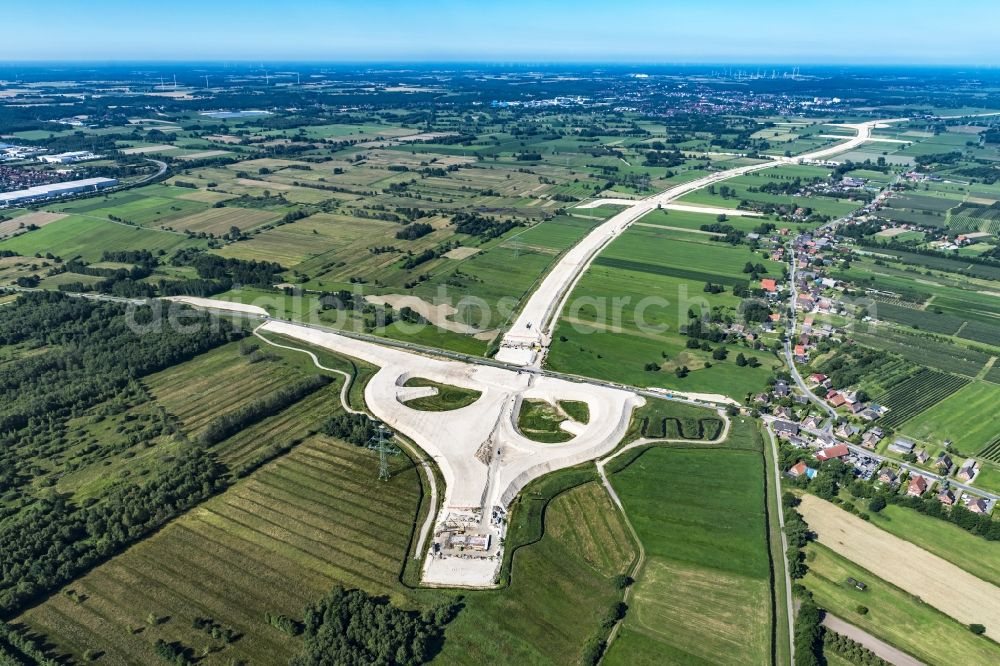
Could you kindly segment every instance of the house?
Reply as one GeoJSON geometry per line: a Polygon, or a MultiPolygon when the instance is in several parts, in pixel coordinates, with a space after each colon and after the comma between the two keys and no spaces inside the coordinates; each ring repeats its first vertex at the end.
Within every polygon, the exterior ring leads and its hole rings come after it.
{"type": "Polygon", "coordinates": [[[827,380],[827,375],[819,373],[815,373],[810,376],[810,380],[818,384],[821,384],[827,380]]]}
{"type": "Polygon", "coordinates": [[[797,424],[781,420],[776,420],[773,425],[774,429],[779,435],[798,435],[799,431],[799,427],[797,424]]]}
{"type": "Polygon", "coordinates": [[[805,419],[801,422],[803,427],[807,429],[818,429],[822,424],[822,420],[819,416],[815,415],[810,415],[805,419]]]}
{"type": "Polygon", "coordinates": [[[926,462],[930,457],[930,456],[925,449],[920,449],[915,452],[916,459],[918,463],[922,464],[926,462]]]}
{"type": "Polygon", "coordinates": [[[865,405],[860,402],[851,403],[849,409],[854,414],[859,414],[865,410],[865,405]]]}
{"type": "Polygon", "coordinates": [[[817,474],[817,470],[806,466],[805,462],[801,461],[788,470],[788,475],[793,478],[798,478],[804,475],[810,479],[814,478],[817,474]]]}
{"type": "Polygon", "coordinates": [[[881,440],[880,436],[868,430],[864,435],[862,439],[862,446],[869,449],[875,449],[877,445],[881,440]]]}
{"type": "Polygon", "coordinates": [[[773,411],[774,416],[780,419],[790,420],[790,419],[794,418],[794,413],[790,407],[782,406],[777,406],[773,411]]]}
{"type": "Polygon", "coordinates": [[[847,457],[850,453],[850,451],[846,445],[838,444],[819,451],[816,456],[818,460],[825,461],[835,459],[839,459],[847,457]]]}
{"type": "Polygon", "coordinates": [[[769,394],[763,392],[758,394],[754,398],[754,402],[761,404],[767,404],[770,402],[770,398],[769,394]]]}
{"type": "Polygon", "coordinates": [[[828,397],[829,402],[834,408],[838,408],[842,406],[847,402],[845,398],[842,394],[833,391],[833,398],[828,397]]]}
{"type": "Polygon", "coordinates": [[[954,493],[950,490],[943,490],[937,495],[937,499],[943,504],[947,506],[953,506],[956,500],[954,493]]]}
{"type": "Polygon", "coordinates": [[[801,344],[795,346],[794,353],[796,357],[805,357],[806,353],[805,347],[801,344]]]}
{"type": "Polygon", "coordinates": [[[989,504],[986,500],[979,498],[974,498],[970,496],[966,498],[965,506],[971,512],[983,515],[989,513],[989,504]]]}
{"type": "Polygon", "coordinates": [[[859,428],[858,427],[848,423],[842,423],[837,427],[836,434],[841,437],[847,440],[859,432],[859,428]]]}
{"type": "Polygon", "coordinates": [[[910,477],[907,492],[908,495],[918,497],[928,490],[928,486],[927,480],[923,476],[916,474],[910,477]]]}
{"type": "Polygon", "coordinates": [[[789,395],[790,390],[788,384],[784,381],[780,380],[774,384],[774,394],[779,397],[785,397],[789,395]]]}
{"type": "Polygon", "coordinates": [[[894,470],[888,467],[883,467],[877,479],[882,483],[892,485],[898,482],[898,476],[894,470]]]}
{"type": "Polygon", "coordinates": [[[953,462],[949,455],[942,451],[938,455],[933,464],[934,467],[945,474],[949,473],[953,466],[953,462]]]}
{"type": "Polygon", "coordinates": [[[775,280],[767,278],[761,280],[761,286],[765,291],[773,293],[777,290],[777,285],[775,280]]]}
{"type": "Polygon", "coordinates": [[[905,455],[911,453],[915,446],[915,442],[906,438],[898,437],[888,448],[889,451],[905,455]]]}
{"type": "Polygon", "coordinates": [[[956,474],[957,478],[963,481],[972,481],[978,472],[978,466],[975,459],[970,458],[966,460],[956,474]]]}
{"type": "Polygon", "coordinates": [[[782,316],[778,313],[771,313],[769,316],[769,320],[772,322],[779,322],[782,316]]]}

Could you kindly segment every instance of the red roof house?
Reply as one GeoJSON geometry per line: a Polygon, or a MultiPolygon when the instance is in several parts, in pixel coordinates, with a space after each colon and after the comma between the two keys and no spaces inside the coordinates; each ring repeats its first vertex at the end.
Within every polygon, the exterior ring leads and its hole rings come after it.
{"type": "Polygon", "coordinates": [[[775,292],[777,287],[775,279],[761,279],[761,287],[765,290],[769,292],[775,292]]]}
{"type": "Polygon", "coordinates": [[[850,452],[847,446],[840,444],[820,450],[816,455],[817,459],[824,461],[837,458],[847,457],[850,452]]]}

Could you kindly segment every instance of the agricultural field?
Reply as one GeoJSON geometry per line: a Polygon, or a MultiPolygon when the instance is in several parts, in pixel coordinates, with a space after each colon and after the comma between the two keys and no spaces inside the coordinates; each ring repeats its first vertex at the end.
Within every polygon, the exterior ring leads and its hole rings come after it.
{"type": "Polygon", "coordinates": [[[941,401],[928,408],[924,408],[918,415],[906,421],[899,429],[902,433],[924,441],[939,442],[950,439],[957,450],[970,455],[979,451],[995,439],[1000,431],[1000,416],[994,408],[1000,401],[1000,386],[986,382],[977,381],[967,384],[941,401]]]}
{"type": "MultiPolygon", "coordinates": [[[[919,596],[921,602],[951,617],[961,625],[980,623],[986,627],[986,635],[993,638],[1000,630],[1000,603],[995,586],[976,577],[951,563],[909,542],[896,537],[826,501],[808,494],[803,496],[798,509],[811,530],[816,533],[819,543],[874,575],[912,595],[919,596]],[[900,561],[906,562],[907,566],[897,566],[900,561]]],[[[993,649],[1000,650],[992,643],[993,649]]]]}
{"type": "Polygon", "coordinates": [[[847,493],[842,493],[842,499],[855,502],[858,509],[867,513],[872,524],[889,533],[914,544],[995,586],[1000,586],[1000,556],[995,543],[973,534],[947,521],[926,515],[906,507],[890,504],[878,512],[868,512],[865,503],[849,497],[847,493]]]}
{"type": "Polygon", "coordinates": [[[812,593],[818,605],[845,620],[927,663],[991,663],[1000,658],[1000,650],[995,642],[973,635],[967,627],[946,616],[921,600],[922,595],[913,595],[879,578],[870,571],[842,557],[821,542],[808,545],[807,552],[808,572],[802,582],[812,593]],[[848,577],[864,582],[868,588],[861,592],[847,582],[848,577]],[[868,611],[863,614],[857,612],[858,606],[864,606],[868,611]]]}
{"type": "Polygon", "coordinates": [[[34,231],[1,241],[0,250],[9,250],[25,256],[50,253],[66,259],[80,257],[87,261],[99,261],[104,251],[133,250],[143,250],[171,252],[184,248],[207,246],[204,240],[188,238],[185,234],[146,229],[88,217],[71,215],[34,231]]]}
{"type": "Polygon", "coordinates": [[[264,612],[295,617],[337,583],[359,587],[373,594],[388,594],[397,604],[413,604],[398,586],[398,577],[407,552],[421,492],[417,471],[405,456],[393,459],[394,475],[386,487],[373,472],[375,462],[370,451],[318,436],[220,496],[195,509],[150,538],[77,581],[16,620],[55,644],[55,651],[83,661],[86,650],[100,652],[108,663],[152,662],[154,640],[177,641],[203,657],[203,663],[228,664],[234,659],[286,661],[298,650],[297,640],[264,623],[264,612]],[[229,644],[191,626],[196,617],[210,618],[240,637],[229,644]]]}
{"type": "Polygon", "coordinates": [[[646,561],[637,579],[629,611],[619,636],[612,644],[605,660],[610,664],[697,663],[764,663],[771,658],[771,595],[764,497],[763,463],[760,452],[721,449],[703,450],[651,447],[610,478],[646,550],[646,561]]]}
{"type": "Polygon", "coordinates": [[[717,359],[704,349],[690,349],[679,328],[687,323],[689,310],[739,318],[737,310],[742,300],[732,295],[733,286],[747,283],[748,275],[742,272],[746,262],[762,263],[771,275],[781,277],[783,266],[750,251],[745,246],[734,247],[697,233],[633,226],[601,253],[576,286],[556,327],[548,363],[553,369],[642,386],[652,386],[723,394],[742,401],[747,392],[758,390],[780,362],[769,350],[751,350],[738,344],[729,345],[726,359],[717,359]],[[757,358],[760,367],[736,366],[739,353],[757,358]],[[705,293],[705,284],[710,282],[724,287],[722,293],[705,293]],[[690,373],[681,378],[676,371],[686,366],[690,373]],[[643,369],[654,363],[655,369],[643,369]]]}
{"type": "Polygon", "coordinates": [[[960,377],[924,369],[908,379],[895,385],[884,394],[876,397],[880,404],[890,409],[890,413],[881,419],[881,423],[890,427],[897,427],[914,417],[959,391],[970,382],[960,377]]]}

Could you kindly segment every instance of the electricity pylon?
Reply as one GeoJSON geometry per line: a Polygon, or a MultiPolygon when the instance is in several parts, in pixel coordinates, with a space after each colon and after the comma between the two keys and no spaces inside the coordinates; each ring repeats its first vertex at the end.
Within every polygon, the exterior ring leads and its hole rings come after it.
{"type": "Polygon", "coordinates": [[[379,471],[378,476],[379,480],[387,481],[391,477],[388,457],[397,455],[399,451],[396,447],[389,442],[393,435],[384,424],[378,423],[378,434],[372,438],[368,447],[370,450],[377,451],[379,455],[379,471]]]}

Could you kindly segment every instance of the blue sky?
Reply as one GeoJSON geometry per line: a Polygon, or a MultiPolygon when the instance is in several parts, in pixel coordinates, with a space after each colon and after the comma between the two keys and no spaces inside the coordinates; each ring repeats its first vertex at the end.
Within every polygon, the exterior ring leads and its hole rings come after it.
{"type": "Polygon", "coordinates": [[[621,62],[645,63],[940,64],[1000,65],[1000,0],[961,0],[954,2],[883,0],[699,0],[695,2],[624,0],[607,2],[548,0],[463,1],[223,0],[40,0],[3,0],[1,12],[0,64],[28,60],[362,61],[621,62]]]}

